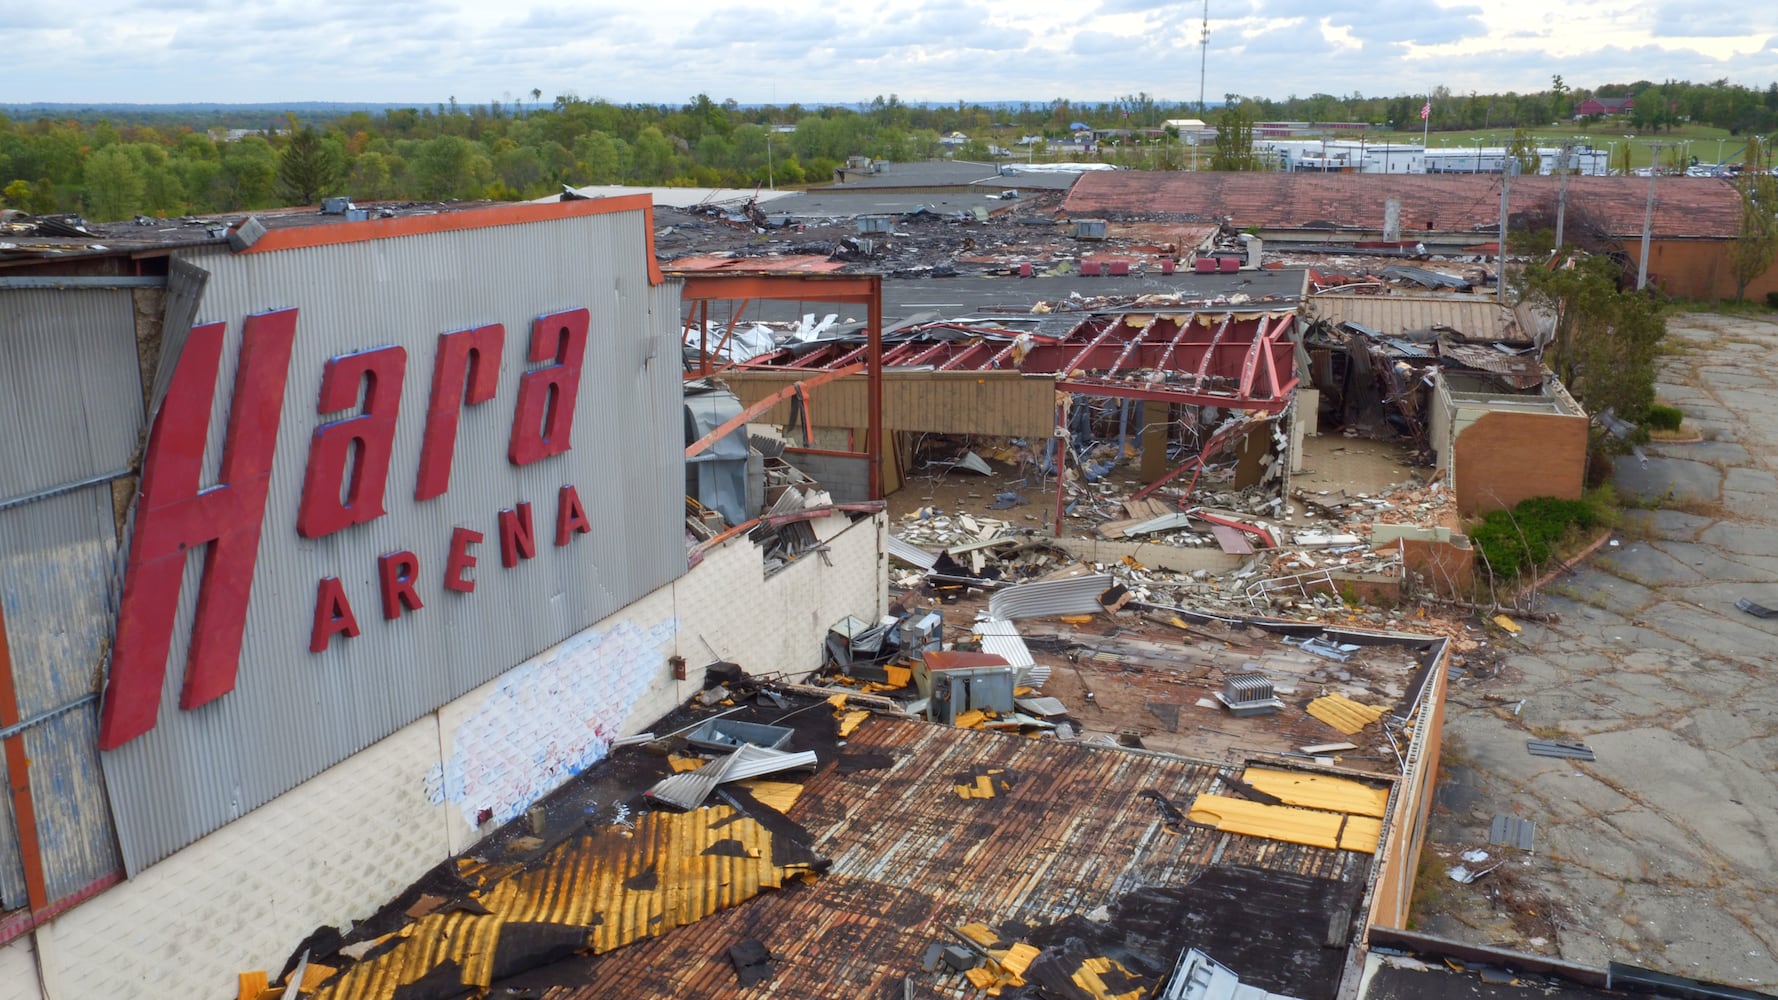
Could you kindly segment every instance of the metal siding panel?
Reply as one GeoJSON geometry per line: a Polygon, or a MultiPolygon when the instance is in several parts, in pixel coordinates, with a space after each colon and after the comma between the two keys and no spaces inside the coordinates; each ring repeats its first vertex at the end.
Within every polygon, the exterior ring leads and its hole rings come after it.
{"type": "Polygon", "coordinates": [[[677,348],[678,283],[649,287],[642,213],[626,213],[237,256],[214,251],[192,259],[211,274],[196,321],[230,325],[204,464],[210,482],[219,466],[244,316],[287,306],[301,309],[236,690],[191,712],[176,707],[202,569],[197,552],[188,558],[157,728],[104,756],[127,867],[133,873],[683,574],[681,390],[677,348]],[[323,365],[330,356],[397,343],[409,350],[383,517],[316,540],[299,537],[295,526],[323,365]],[[537,316],[584,306],[593,317],[575,412],[572,451],[521,468],[508,465],[506,450],[530,333],[537,316]],[[437,335],[496,321],[506,326],[496,397],[461,412],[450,492],[420,504],[412,500],[437,335]],[[397,550],[417,553],[423,608],[390,622],[380,616],[375,555],[397,550]],[[364,634],[335,640],[323,655],[307,652],[317,579],[339,576],[364,634]],[[508,571],[501,566],[496,511],[529,500],[539,541],[536,557],[508,571]],[[447,592],[439,585],[453,526],[482,531],[474,594],[447,592]],[[575,484],[594,527],[565,551],[553,545],[557,490],[575,484]]]}
{"type": "Polygon", "coordinates": [[[0,913],[27,905],[28,901],[25,876],[19,851],[16,823],[10,795],[3,792],[10,788],[4,754],[0,754],[0,913]]]}
{"type": "MultiPolygon", "coordinates": [[[[0,512],[0,592],[22,721],[92,696],[113,629],[112,581],[116,550],[110,489],[92,487],[0,512]]],[[[119,865],[98,762],[95,733],[96,703],[91,702],[26,729],[24,736],[46,884],[52,901],[84,888],[119,865]]],[[[0,898],[10,904],[23,898],[14,818],[8,801],[0,807],[0,898]]]]}
{"type": "Polygon", "coordinates": [[[0,437],[0,500],[127,468],[142,426],[143,414],[131,291],[122,290],[0,290],[0,422],[9,432],[0,437]]]}
{"type": "MultiPolygon", "coordinates": [[[[182,351],[200,306],[209,275],[207,271],[186,261],[176,259],[170,262],[159,355],[162,360],[176,359],[182,351]]],[[[156,365],[150,396],[151,413],[157,410],[168,389],[174,365],[166,363],[156,365]]]]}
{"type": "Polygon", "coordinates": [[[34,726],[24,734],[26,751],[31,761],[30,776],[47,895],[50,900],[66,899],[122,867],[113,831],[97,744],[97,703],[89,703],[34,726]]]}

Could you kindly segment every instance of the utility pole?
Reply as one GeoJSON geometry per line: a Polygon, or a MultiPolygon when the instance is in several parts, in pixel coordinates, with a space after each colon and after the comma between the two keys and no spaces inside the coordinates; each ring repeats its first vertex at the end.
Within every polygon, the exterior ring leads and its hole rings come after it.
{"type": "Polygon", "coordinates": [[[1515,157],[1505,157],[1502,164],[1502,185],[1499,222],[1499,233],[1497,267],[1497,301],[1501,303],[1505,302],[1505,253],[1507,244],[1510,177],[1518,173],[1520,165],[1515,157]]]}
{"type": "Polygon", "coordinates": [[[1652,226],[1652,214],[1655,201],[1655,182],[1659,175],[1661,151],[1678,143],[1656,142],[1649,144],[1653,157],[1650,169],[1648,193],[1641,239],[1640,256],[1636,288],[1640,291],[1646,288],[1652,226]]]}
{"type": "Polygon", "coordinates": [[[1560,173],[1558,189],[1558,208],[1555,233],[1555,249],[1559,252],[1564,244],[1564,227],[1566,192],[1569,174],[1568,164],[1574,140],[1563,140],[1557,166],[1560,173]]]}

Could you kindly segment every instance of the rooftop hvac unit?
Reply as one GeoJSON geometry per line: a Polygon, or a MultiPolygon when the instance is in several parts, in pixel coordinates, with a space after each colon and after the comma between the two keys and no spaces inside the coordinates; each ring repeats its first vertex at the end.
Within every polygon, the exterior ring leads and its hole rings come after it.
{"type": "Polygon", "coordinates": [[[1075,221],[1075,236],[1079,239],[1105,239],[1107,235],[1107,224],[1105,219],[1084,219],[1075,221]]]}
{"type": "Polygon", "coordinates": [[[1236,716],[1248,716],[1275,712],[1284,705],[1275,695],[1271,680],[1264,673],[1248,672],[1228,676],[1225,680],[1223,690],[1216,694],[1216,698],[1236,716]]]}
{"type": "Polygon", "coordinates": [[[856,229],[858,233],[877,233],[892,234],[894,227],[892,217],[887,215],[864,215],[856,218],[856,229]]]}

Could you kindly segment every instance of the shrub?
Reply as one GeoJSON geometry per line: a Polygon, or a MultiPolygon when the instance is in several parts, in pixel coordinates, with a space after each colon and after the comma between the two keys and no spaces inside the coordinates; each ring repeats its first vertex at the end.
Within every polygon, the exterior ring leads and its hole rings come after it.
{"type": "Polygon", "coordinates": [[[1654,404],[1649,407],[1645,418],[1648,426],[1656,430],[1671,431],[1678,431],[1684,418],[1682,412],[1677,408],[1660,404],[1654,404]]]}
{"type": "Polygon", "coordinates": [[[1778,309],[1778,291],[1768,291],[1766,295],[1767,304],[1773,308],[1778,309]]]}
{"type": "Polygon", "coordinates": [[[1582,500],[1567,500],[1551,497],[1534,497],[1521,502],[1511,510],[1490,510],[1470,533],[1470,538],[1488,568],[1498,575],[1506,575],[1549,560],[1556,545],[1573,529],[1590,530],[1601,525],[1605,519],[1594,505],[1582,500]]]}

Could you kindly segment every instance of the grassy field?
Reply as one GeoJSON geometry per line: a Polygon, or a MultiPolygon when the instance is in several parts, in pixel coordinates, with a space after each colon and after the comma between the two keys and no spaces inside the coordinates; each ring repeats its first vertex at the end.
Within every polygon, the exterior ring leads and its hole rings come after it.
{"type": "MultiPolygon", "coordinates": [[[[1651,165],[1654,154],[1650,143],[1689,143],[1689,156],[1695,156],[1701,164],[1713,164],[1723,160],[1738,162],[1744,139],[1730,135],[1725,129],[1701,125],[1686,124],[1655,133],[1638,133],[1625,122],[1563,123],[1529,131],[1540,146],[1557,146],[1566,138],[1588,143],[1596,148],[1620,151],[1627,140],[1630,146],[1632,168],[1651,165]]],[[[1432,132],[1427,139],[1431,147],[1473,147],[1479,137],[1482,147],[1501,147],[1512,141],[1513,129],[1432,132]]],[[[1378,135],[1399,142],[1419,142],[1422,134],[1417,129],[1378,135]]],[[[1663,163],[1672,164],[1673,150],[1663,150],[1663,163]]],[[[1622,152],[1614,152],[1612,163],[1617,166],[1622,152]]]]}

